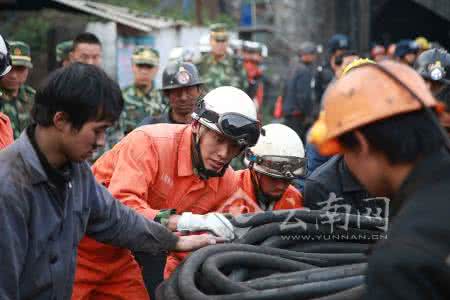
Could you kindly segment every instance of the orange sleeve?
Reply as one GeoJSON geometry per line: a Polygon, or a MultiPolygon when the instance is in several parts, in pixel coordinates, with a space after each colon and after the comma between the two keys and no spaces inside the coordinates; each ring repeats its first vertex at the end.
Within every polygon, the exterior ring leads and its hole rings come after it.
{"type": "Polygon", "coordinates": [[[0,149],[2,149],[13,142],[14,141],[13,137],[13,133],[9,118],[7,116],[0,112],[0,149]]]}
{"type": "Polygon", "coordinates": [[[184,254],[180,254],[174,255],[173,254],[168,256],[166,262],[164,270],[164,280],[167,280],[175,270],[182,261],[190,252],[181,252],[184,254]]]}
{"type": "Polygon", "coordinates": [[[112,195],[123,203],[150,219],[154,219],[160,210],[151,209],[149,194],[150,187],[154,182],[157,173],[159,157],[154,144],[150,137],[141,131],[135,131],[127,136],[124,141],[117,145],[118,148],[115,153],[108,153],[111,155],[106,155],[93,165],[94,173],[102,173],[109,165],[113,164],[112,173],[108,184],[108,188],[112,195]]]}

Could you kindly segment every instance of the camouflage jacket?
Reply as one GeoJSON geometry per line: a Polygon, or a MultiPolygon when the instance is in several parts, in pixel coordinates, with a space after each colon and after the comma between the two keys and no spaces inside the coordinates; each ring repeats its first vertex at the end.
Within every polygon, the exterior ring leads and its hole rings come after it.
{"type": "Polygon", "coordinates": [[[30,112],[34,102],[35,90],[31,87],[26,85],[22,85],[19,89],[18,95],[16,97],[10,96],[6,90],[0,88],[0,111],[9,117],[13,131],[15,140],[19,137],[21,132],[27,127],[31,120],[30,112]]]}
{"type": "Polygon", "coordinates": [[[122,91],[124,99],[124,109],[121,115],[121,126],[124,132],[127,133],[131,131],[137,127],[145,117],[160,115],[164,111],[165,107],[161,93],[157,90],[153,88],[146,94],[144,93],[134,85],[132,85],[127,87],[122,91]]]}
{"type": "Polygon", "coordinates": [[[217,62],[211,54],[205,54],[202,58],[200,62],[197,66],[201,77],[205,84],[208,91],[221,86],[228,85],[239,88],[245,91],[248,87],[246,72],[239,60],[229,55],[217,62]]]}

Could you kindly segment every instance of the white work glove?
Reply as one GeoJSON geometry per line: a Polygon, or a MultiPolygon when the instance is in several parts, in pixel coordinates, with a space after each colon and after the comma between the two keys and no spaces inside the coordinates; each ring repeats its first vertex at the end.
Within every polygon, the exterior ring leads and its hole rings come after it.
{"type": "Polygon", "coordinates": [[[215,235],[226,238],[230,240],[234,238],[234,230],[233,226],[230,222],[226,217],[219,213],[209,213],[205,215],[192,214],[191,212],[185,212],[179,217],[177,225],[177,231],[187,231],[191,232],[202,231],[212,231],[215,235]]]}

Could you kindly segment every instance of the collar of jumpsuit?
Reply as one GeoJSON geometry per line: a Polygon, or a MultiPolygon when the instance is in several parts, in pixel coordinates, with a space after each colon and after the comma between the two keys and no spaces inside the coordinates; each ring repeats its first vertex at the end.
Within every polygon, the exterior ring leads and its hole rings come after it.
{"type": "Polygon", "coordinates": [[[251,172],[248,168],[244,170],[236,171],[235,175],[239,182],[239,186],[242,190],[243,194],[237,193],[237,199],[231,203],[225,203],[223,210],[225,212],[229,212],[232,214],[241,214],[259,212],[257,211],[265,210],[294,209],[303,207],[303,196],[291,185],[288,186],[281,197],[267,207],[258,201],[255,191],[255,187],[252,178],[251,172]]]}

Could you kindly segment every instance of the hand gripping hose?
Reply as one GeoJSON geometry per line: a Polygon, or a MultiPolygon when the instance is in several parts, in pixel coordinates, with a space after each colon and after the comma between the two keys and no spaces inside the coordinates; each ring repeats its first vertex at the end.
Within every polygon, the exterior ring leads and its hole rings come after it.
{"type": "Polygon", "coordinates": [[[296,210],[292,211],[269,212],[243,216],[230,220],[234,226],[242,228],[249,227],[248,231],[233,243],[205,247],[193,253],[178,267],[169,280],[162,283],[156,291],[156,300],[170,299],[177,300],[207,300],[296,299],[332,300],[349,299],[359,299],[364,293],[365,274],[367,267],[367,254],[372,243],[383,234],[384,219],[364,217],[353,215],[338,215],[338,217],[347,217],[347,224],[338,221],[334,227],[318,223],[324,212],[296,210]],[[286,221],[287,216],[294,219],[286,221]]]}

